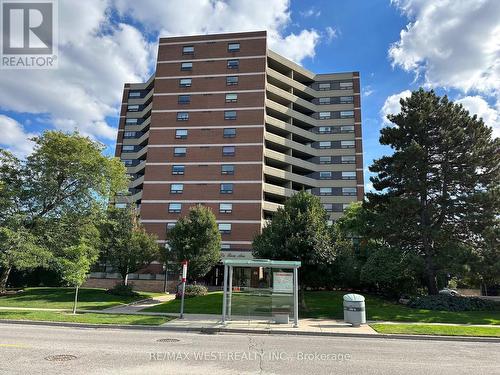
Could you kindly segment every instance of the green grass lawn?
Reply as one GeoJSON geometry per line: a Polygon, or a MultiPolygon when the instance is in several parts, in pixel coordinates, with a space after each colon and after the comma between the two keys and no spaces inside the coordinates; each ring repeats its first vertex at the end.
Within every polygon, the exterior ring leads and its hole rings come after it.
{"type": "Polygon", "coordinates": [[[388,324],[378,323],[369,325],[379,333],[388,334],[438,335],[455,336],[473,336],[496,337],[500,337],[500,327],[489,327],[467,326],[432,325],[426,324],[388,324]]]}
{"type": "MultiPolygon", "coordinates": [[[[500,324],[500,311],[481,311],[455,312],[424,310],[414,309],[377,297],[366,295],[367,320],[373,320],[433,323],[491,324],[500,324]]],[[[306,292],[306,303],[309,310],[300,312],[300,318],[320,318],[343,319],[343,307],[342,296],[347,292],[335,291],[321,291],[317,292],[306,292]]],[[[185,299],[185,313],[216,314],[221,314],[222,306],[222,292],[213,292],[204,296],[185,299]]],[[[178,313],[180,309],[180,300],[172,300],[157,306],[148,308],[142,311],[178,313]]],[[[233,292],[233,296],[238,294],[233,292]]]]}
{"type": "MultiPolygon", "coordinates": [[[[67,309],[72,309],[74,297],[75,288],[26,288],[22,293],[0,297],[0,307],[19,307],[42,308],[67,309]]],[[[83,288],[79,290],[78,305],[78,310],[98,310],[129,303],[157,295],[159,293],[150,293],[140,292],[138,297],[129,297],[117,296],[105,293],[105,289],[83,288]]]]}
{"type": "Polygon", "coordinates": [[[41,311],[0,311],[0,321],[5,319],[16,320],[42,321],[59,322],[72,322],[77,323],[100,324],[143,325],[159,325],[167,322],[174,318],[159,316],[129,315],[113,314],[79,313],[74,315],[70,313],[63,312],[41,311]]]}

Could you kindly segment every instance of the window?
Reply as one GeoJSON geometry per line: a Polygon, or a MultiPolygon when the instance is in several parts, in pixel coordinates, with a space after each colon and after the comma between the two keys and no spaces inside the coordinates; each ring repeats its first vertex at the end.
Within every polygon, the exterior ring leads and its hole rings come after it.
{"type": "Polygon", "coordinates": [[[127,111],[131,112],[135,112],[139,111],[139,105],[128,105],[127,107],[127,111]]]}
{"type": "Polygon", "coordinates": [[[319,104],[322,105],[330,104],[331,102],[330,97],[322,97],[320,98],[319,99],[319,104]]]}
{"type": "Polygon", "coordinates": [[[350,164],[355,163],[355,156],[342,156],[341,159],[342,164],[350,164]]]}
{"type": "Polygon", "coordinates": [[[129,91],[128,97],[131,98],[137,98],[141,97],[141,92],[139,91],[129,91]]]}
{"type": "Polygon", "coordinates": [[[321,187],[319,190],[319,194],[323,196],[326,195],[331,195],[332,193],[332,188],[330,187],[321,187]]]}
{"type": "Polygon", "coordinates": [[[348,148],[354,148],[355,146],[355,141],[353,140],[344,140],[342,141],[341,142],[341,148],[345,149],[348,148]]]}
{"type": "Polygon", "coordinates": [[[177,157],[181,157],[186,156],[186,148],[184,147],[178,147],[174,148],[174,156],[177,157]]]}
{"type": "Polygon", "coordinates": [[[232,194],[233,192],[233,184],[231,183],[224,183],[220,185],[220,193],[223,194],[232,194]]]}
{"type": "Polygon", "coordinates": [[[136,125],[138,123],[138,119],[136,118],[130,118],[126,119],[126,124],[131,125],[136,125]]]}
{"type": "Polygon", "coordinates": [[[331,112],[319,112],[319,119],[321,120],[330,119],[331,117],[331,112]]]}
{"type": "Polygon", "coordinates": [[[332,177],[332,172],[330,171],[321,171],[319,174],[320,179],[331,179],[332,177]]]}
{"type": "Polygon", "coordinates": [[[169,222],[171,223],[167,223],[166,228],[167,231],[171,230],[174,226],[175,228],[176,223],[174,222],[169,222]]]}
{"type": "Polygon", "coordinates": [[[231,246],[230,244],[221,244],[221,250],[230,250],[231,246]]]}
{"type": "Polygon", "coordinates": [[[332,144],[332,142],[330,141],[320,141],[319,144],[319,148],[322,149],[326,149],[331,148],[332,144]]]}
{"type": "Polygon", "coordinates": [[[340,118],[353,118],[354,116],[354,111],[341,111],[340,114],[340,118]]]}
{"type": "Polygon", "coordinates": [[[237,102],[238,96],[239,95],[234,93],[230,93],[225,95],[225,102],[228,103],[233,103],[237,102]]]}
{"type": "Polygon", "coordinates": [[[342,179],[347,180],[352,180],[356,179],[356,172],[354,171],[343,171],[342,174],[342,179]]]}
{"type": "Polygon", "coordinates": [[[182,87],[191,87],[192,83],[192,79],[190,78],[184,78],[179,80],[179,86],[182,87]]]}
{"type": "Polygon", "coordinates": [[[330,127],[319,127],[318,132],[321,134],[325,134],[330,133],[332,132],[332,128],[330,127]]]}
{"type": "Polygon", "coordinates": [[[124,138],[134,138],[136,134],[136,132],[134,131],[125,131],[124,134],[124,138]]]}
{"type": "Polygon", "coordinates": [[[171,213],[180,213],[182,208],[182,204],[180,203],[170,203],[169,206],[168,212],[171,213]]]}
{"type": "Polygon", "coordinates": [[[224,114],[224,119],[227,120],[233,120],[237,118],[237,116],[236,111],[225,111],[224,114]]]}
{"type": "Polygon", "coordinates": [[[188,46],[183,46],[182,53],[184,55],[190,55],[194,54],[194,46],[190,45],[188,46]]]}
{"type": "Polygon", "coordinates": [[[331,164],[331,156],[320,156],[319,160],[320,164],[331,164]]]}
{"type": "Polygon", "coordinates": [[[228,52],[236,52],[240,51],[240,43],[229,43],[228,46],[228,52]]]}
{"type": "Polygon", "coordinates": [[[230,165],[226,164],[225,165],[221,165],[221,174],[224,175],[233,175],[235,170],[234,165],[230,165]]]}
{"type": "Polygon", "coordinates": [[[239,60],[227,60],[227,68],[230,69],[238,69],[239,67],[239,60]]]}
{"type": "Polygon", "coordinates": [[[185,121],[189,120],[189,113],[187,112],[177,112],[177,121],[185,121]]]}
{"type": "Polygon", "coordinates": [[[226,138],[232,138],[236,136],[236,129],[234,128],[224,128],[223,131],[223,137],[226,138]]]}
{"type": "Polygon", "coordinates": [[[181,71],[188,71],[192,70],[193,63],[191,62],[184,62],[182,63],[181,64],[181,71]]]}
{"type": "Polygon", "coordinates": [[[232,213],[232,203],[220,203],[219,208],[219,212],[222,213],[232,213]]]}
{"type": "Polygon", "coordinates": [[[122,148],[122,152],[133,152],[135,150],[135,146],[133,145],[123,145],[122,148]]]}
{"type": "Polygon", "coordinates": [[[355,196],[357,193],[357,189],[354,187],[343,187],[342,190],[342,195],[347,196],[355,196]]]}
{"type": "Polygon", "coordinates": [[[340,82],[340,88],[341,90],[352,89],[353,87],[353,83],[351,82],[340,82]]]}
{"type": "Polygon", "coordinates": [[[237,76],[229,76],[227,77],[226,78],[226,84],[227,86],[238,85],[239,77],[237,76]]]}
{"type": "Polygon", "coordinates": [[[188,135],[188,130],[186,129],[176,129],[175,138],[178,139],[186,139],[188,135]]]}
{"type": "Polygon", "coordinates": [[[183,165],[173,165],[172,168],[172,175],[184,175],[185,170],[185,166],[183,165]]]}
{"type": "Polygon", "coordinates": [[[328,212],[333,212],[333,204],[331,203],[325,203],[324,205],[323,203],[323,208],[328,212]]]}
{"type": "Polygon", "coordinates": [[[170,191],[170,193],[175,194],[179,194],[183,192],[183,184],[171,184],[170,191]]]}
{"type": "Polygon", "coordinates": [[[125,166],[132,166],[133,164],[133,160],[129,159],[125,159],[127,160],[122,160],[125,166]]]}
{"type": "Polygon", "coordinates": [[[344,125],[346,126],[341,126],[340,129],[341,133],[350,133],[354,132],[354,125],[344,125]]]}
{"type": "Polygon", "coordinates": [[[219,223],[218,226],[218,228],[221,234],[230,234],[231,232],[231,223],[219,223]]]}
{"type": "Polygon", "coordinates": [[[342,205],[342,211],[346,211],[348,209],[350,205],[350,203],[345,203],[343,204],[342,205]]]}
{"type": "Polygon", "coordinates": [[[319,83],[318,88],[318,89],[322,91],[325,90],[330,90],[331,84],[329,83],[319,83]]]}
{"type": "Polygon", "coordinates": [[[349,104],[353,103],[353,97],[351,96],[341,96],[340,99],[340,103],[343,104],[349,104]]]}
{"type": "Polygon", "coordinates": [[[178,98],[178,104],[189,104],[191,100],[191,96],[189,95],[179,95],[178,98]]]}
{"type": "Polygon", "coordinates": [[[224,146],[223,149],[223,156],[234,156],[235,154],[235,146],[224,146]]]}

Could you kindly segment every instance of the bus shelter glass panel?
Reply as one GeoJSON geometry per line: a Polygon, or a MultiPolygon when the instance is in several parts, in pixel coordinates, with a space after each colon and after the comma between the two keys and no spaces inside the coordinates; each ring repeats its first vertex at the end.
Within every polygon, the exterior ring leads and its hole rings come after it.
{"type": "Polygon", "coordinates": [[[236,319],[241,318],[256,318],[273,320],[280,319],[293,319],[293,269],[285,269],[262,267],[240,267],[234,266],[232,270],[232,282],[228,288],[231,292],[227,294],[227,306],[231,308],[228,312],[228,317],[236,319]]]}

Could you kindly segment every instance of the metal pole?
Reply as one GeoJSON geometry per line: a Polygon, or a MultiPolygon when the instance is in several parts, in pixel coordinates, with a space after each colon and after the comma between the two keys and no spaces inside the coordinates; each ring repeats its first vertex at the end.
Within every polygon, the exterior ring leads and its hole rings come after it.
{"type": "Polygon", "coordinates": [[[294,290],[293,288],[294,296],[294,328],[298,328],[298,268],[294,268],[293,274],[294,276],[294,290]]]}
{"type": "Polygon", "coordinates": [[[224,276],[223,293],[222,320],[222,324],[225,324],[226,320],[226,293],[228,277],[228,266],[226,265],[224,265],[224,276]]]}
{"type": "Polygon", "coordinates": [[[229,266],[229,287],[228,306],[228,320],[231,320],[232,304],[232,290],[233,272],[233,266],[229,266]]]}
{"type": "Polygon", "coordinates": [[[168,293],[168,264],[166,260],[165,263],[165,271],[164,288],[164,293],[168,293]]]}
{"type": "Polygon", "coordinates": [[[184,309],[184,302],[185,286],[186,282],[184,281],[183,281],[182,285],[182,289],[181,306],[180,319],[183,319],[184,309]]]}

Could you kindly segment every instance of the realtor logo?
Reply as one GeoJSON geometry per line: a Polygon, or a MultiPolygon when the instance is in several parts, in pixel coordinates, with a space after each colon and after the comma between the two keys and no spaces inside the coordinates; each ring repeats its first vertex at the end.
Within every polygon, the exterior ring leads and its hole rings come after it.
{"type": "Polygon", "coordinates": [[[57,0],[1,0],[2,41],[1,52],[1,68],[8,69],[49,69],[57,67],[57,0]]]}

